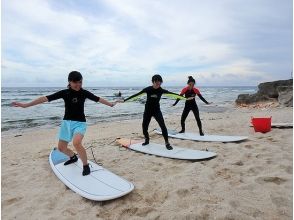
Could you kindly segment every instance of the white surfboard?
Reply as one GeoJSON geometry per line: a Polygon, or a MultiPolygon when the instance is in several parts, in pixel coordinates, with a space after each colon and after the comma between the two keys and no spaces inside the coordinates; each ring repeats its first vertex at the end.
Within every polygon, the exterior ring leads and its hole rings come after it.
{"type": "MultiPolygon", "coordinates": [[[[208,135],[200,136],[199,134],[186,132],[184,133],[179,133],[176,131],[172,130],[168,130],[168,136],[174,138],[186,140],[200,141],[205,142],[235,142],[242,141],[248,138],[249,137],[243,136],[231,136],[213,135],[208,135]]],[[[159,129],[155,129],[154,131],[158,134],[162,134],[161,130],[159,129]]]]}
{"type": "Polygon", "coordinates": [[[271,126],[273,128],[293,128],[293,123],[272,123],[271,126]]]}
{"type": "Polygon", "coordinates": [[[91,170],[90,174],[86,176],[82,176],[83,165],[80,159],[75,163],[65,166],[64,167],[64,162],[70,158],[58,150],[59,149],[54,148],[51,152],[49,156],[49,161],[52,169],[58,178],[68,187],[73,191],[85,198],[92,200],[98,201],[102,201],[114,199],[125,195],[129,193],[134,189],[134,185],[126,180],[118,176],[99,165],[90,161],[88,161],[91,170]]]}
{"type": "Polygon", "coordinates": [[[177,147],[172,145],[173,149],[174,150],[167,150],[165,146],[159,144],[153,143],[147,144],[149,145],[142,146],[143,141],[134,141],[129,139],[125,139],[121,138],[123,139],[117,139],[117,142],[123,146],[132,150],[144,153],[163,157],[175,159],[190,160],[203,160],[215,157],[217,154],[213,152],[188,149],[177,147]]]}
{"type": "MultiPolygon", "coordinates": [[[[293,123],[271,123],[271,127],[274,128],[293,128],[293,123]]],[[[252,123],[250,126],[251,127],[253,127],[252,123]]]]}

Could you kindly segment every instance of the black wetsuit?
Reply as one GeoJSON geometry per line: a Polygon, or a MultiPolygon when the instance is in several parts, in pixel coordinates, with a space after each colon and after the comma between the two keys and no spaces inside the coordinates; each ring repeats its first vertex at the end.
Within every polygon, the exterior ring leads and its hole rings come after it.
{"type": "MultiPolygon", "coordinates": [[[[197,122],[198,127],[200,132],[201,133],[203,134],[202,130],[202,126],[199,114],[199,110],[195,100],[195,98],[191,100],[186,100],[185,105],[181,118],[181,122],[182,132],[186,131],[185,130],[185,121],[190,111],[193,111],[193,113],[197,122]]],[[[181,94],[179,95],[183,96],[183,95],[187,98],[194,97],[197,95],[201,100],[207,104],[209,104],[203,97],[198,89],[194,88],[191,90],[189,90],[189,87],[185,87],[181,92],[181,94]]],[[[177,99],[177,101],[173,104],[175,105],[178,103],[179,99],[177,99]]]]}
{"type": "Polygon", "coordinates": [[[93,101],[98,102],[100,98],[87,90],[81,89],[78,91],[72,90],[74,89],[69,88],[69,89],[62,90],[55,93],[51,95],[46,96],[49,102],[55,100],[62,98],[64,100],[65,104],[65,112],[63,120],[70,120],[75,121],[86,122],[86,120],[84,112],[84,105],[86,98],[87,98],[93,101]]]}
{"type": "Polygon", "coordinates": [[[142,126],[144,135],[146,140],[149,140],[148,128],[152,117],[156,118],[155,119],[158,123],[162,131],[162,134],[164,138],[166,143],[168,143],[168,134],[167,129],[165,125],[164,120],[162,113],[160,109],[160,101],[162,94],[169,94],[178,95],[167,90],[163,89],[160,86],[158,89],[154,89],[153,86],[150,86],[143,89],[143,90],[138,93],[131,96],[123,101],[127,101],[131,99],[144,93],[148,94],[147,95],[147,100],[145,105],[145,109],[143,117],[143,121],[142,126]]]}

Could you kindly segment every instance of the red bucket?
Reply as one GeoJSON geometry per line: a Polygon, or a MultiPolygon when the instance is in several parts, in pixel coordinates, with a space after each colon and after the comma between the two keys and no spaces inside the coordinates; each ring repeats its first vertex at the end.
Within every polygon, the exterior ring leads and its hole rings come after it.
{"type": "Polygon", "coordinates": [[[251,122],[254,128],[255,132],[259,132],[264,133],[271,131],[271,117],[269,118],[253,118],[252,116],[251,121],[251,122]]]}

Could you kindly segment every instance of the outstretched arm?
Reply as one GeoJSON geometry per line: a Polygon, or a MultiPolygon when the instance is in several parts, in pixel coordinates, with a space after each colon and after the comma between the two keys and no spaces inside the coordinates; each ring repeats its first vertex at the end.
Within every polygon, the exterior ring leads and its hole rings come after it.
{"type": "Polygon", "coordinates": [[[115,106],[116,102],[112,103],[102,98],[97,96],[90,92],[86,90],[84,90],[85,93],[87,98],[95,102],[99,102],[103,104],[111,107],[115,106]]]}
{"type": "MultiPolygon", "coordinates": [[[[163,94],[164,94],[169,97],[177,100],[186,100],[185,96],[184,98],[180,93],[180,95],[169,91],[164,89],[163,90],[163,94]]],[[[178,101],[175,101],[177,102],[173,105],[177,104],[178,101]]]]}
{"type": "MultiPolygon", "coordinates": [[[[183,89],[182,90],[180,94],[178,95],[183,96],[184,96],[185,92],[186,92],[186,88],[185,88],[183,89]]],[[[173,106],[177,105],[177,104],[180,100],[181,99],[177,98],[175,104],[174,102],[173,106]]]]}
{"type": "Polygon", "coordinates": [[[175,103],[172,105],[174,106],[178,105],[177,104],[180,100],[181,99],[176,99],[175,103]]]}
{"type": "MultiPolygon", "coordinates": [[[[173,105],[174,106],[178,105],[177,104],[180,100],[178,97],[173,105]]],[[[180,96],[183,96],[181,93],[180,96]]]]}
{"type": "Polygon", "coordinates": [[[207,104],[211,104],[208,102],[207,102],[201,94],[197,94],[202,101],[207,104]]]}
{"type": "Polygon", "coordinates": [[[125,102],[132,99],[137,97],[138,96],[142,95],[145,91],[144,88],[143,90],[127,98],[123,100],[125,102]]]}
{"type": "Polygon", "coordinates": [[[40,104],[46,102],[48,102],[48,100],[46,96],[41,96],[43,97],[40,97],[28,103],[12,102],[12,106],[16,107],[20,107],[25,108],[40,104]]]}
{"type": "Polygon", "coordinates": [[[102,98],[99,98],[99,102],[105,105],[112,107],[116,105],[116,102],[114,102],[112,103],[102,98]]]}

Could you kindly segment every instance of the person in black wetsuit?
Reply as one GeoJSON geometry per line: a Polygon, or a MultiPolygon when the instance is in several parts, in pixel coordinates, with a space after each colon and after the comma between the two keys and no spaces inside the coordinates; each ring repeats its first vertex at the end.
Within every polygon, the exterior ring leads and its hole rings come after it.
{"type": "MultiPolygon", "coordinates": [[[[192,111],[194,115],[197,122],[198,128],[199,128],[199,132],[201,136],[205,136],[204,135],[202,128],[202,124],[200,119],[198,107],[195,100],[196,94],[204,103],[209,104],[211,104],[205,100],[198,89],[194,87],[195,83],[195,79],[191,76],[190,77],[189,75],[187,84],[189,85],[184,88],[183,88],[180,94],[181,96],[185,96],[187,99],[185,103],[185,105],[181,118],[181,126],[182,128],[180,132],[178,133],[184,133],[185,131],[185,121],[190,111],[192,111]]],[[[177,99],[175,103],[172,105],[174,106],[178,103],[179,99],[177,99]]]]}
{"type": "Polygon", "coordinates": [[[144,112],[142,125],[144,137],[145,137],[145,142],[141,145],[148,145],[149,143],[149,139],[148,128],[152,117],[156,118],[155,119],[158,123],[162,131],[163,136],[165,141],[166,147],[169,151],[173,149],[168,140],[168,134],[167,129],[165,125],[164,120],[162,113],[160,109],[160,101],[162,94],[172,94],[176,96],[178,96],[178,95],[162,88],[161,89],[161,85],[163,81],[161,76],[159,75],[155,75],[152,77],[152,81],[153,85],[145,88],[141,91],[140,92],[129,97],[125,99],[124,98],[124,102],[134,98],[141,95],[141,94],[146,93],[147,95],[147,100],[145,106],[145,110],[144,112]]]}
{"type": "Polygon", "coordinates": [[[33,101],[28,103],[13,102],[12,105],[16,107],[20,107],[25,108],[36,105],[46,102],[50,102],[59,99],[63,99],[65,104],[65,112],[63,120],[61,124],[59,135],[58,149],[62,152],[71,158],[63,164],[68,165],[72,163],[77,162],[78,159],[76,154],[72,150],[67,147],[69,142],[73,139],[73,144],[79,156],[83,163],[83,170],[82,175],[84,176],[90,174],[90,169],[89,165],[87,161],[87,155],[85,150],[82,144],[82,140],[85,134],[87,125],[86,124],[86,120],[84,112],[84,104],[86,99],[89,99],[95,102],[99,102],[108,106],[113,107],[117,102],[111,103],[101,98],[82,88],[82,80],[83,78],[80,72],[75,71],[71,71],[68,76],[68,88],[57,92],[51,95],[45,96],[40,97],[33,101]]]}

